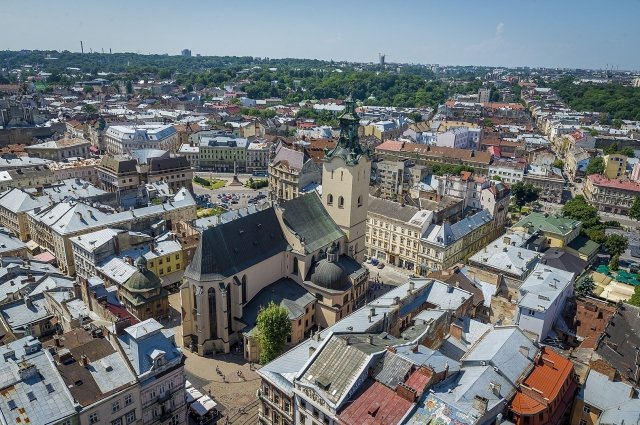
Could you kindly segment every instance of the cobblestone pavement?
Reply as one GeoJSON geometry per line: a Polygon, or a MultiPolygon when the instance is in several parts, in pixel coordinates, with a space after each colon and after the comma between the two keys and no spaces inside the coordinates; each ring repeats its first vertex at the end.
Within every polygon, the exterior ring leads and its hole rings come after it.
{"type": "MultiPolygon", "coordinates": [[[[187,377],[195,387],[205,394],[210,394],[215,401],[222,405],[225,411],[224,416],[246,418],[250,413],[238,414],[240,409],[244,407],[247,412],[251,410],[248,405],[256,400],[256,394],[260,381],[258,376],[249,363],[245,361],[241,353],[232,353],[206,357],[202,357],[182,347],[186,358],[185,365],[185,370],[187,377]]],[[[182,346],[182,331],[179,320],[173,320],[171,326],[175,333],[178,345],[182,346]]],[[[180,311],[180,300],[179,293],[169,295],[170,306],[176,311],[180,311]]],[[[225,418],[218,422],[225,423],[225,418]]]]}

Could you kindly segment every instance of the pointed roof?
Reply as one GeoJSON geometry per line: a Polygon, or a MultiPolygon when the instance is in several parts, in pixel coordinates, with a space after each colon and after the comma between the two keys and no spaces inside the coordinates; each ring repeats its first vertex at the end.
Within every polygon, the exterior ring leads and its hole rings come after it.
{"type": "Polygon", "coordinates": [[[324,160],[329,160],[335,156],[339,156],[348,164],[357,164],[360,158],[365,153],[359,141],[358,130],[360,118],[355,111],[355,104],[350,95],[345,101],[345,108],[343,112],[339,117],[340,136],[338,140],[337,145],[333,150],[326,151],[324,160]]]}

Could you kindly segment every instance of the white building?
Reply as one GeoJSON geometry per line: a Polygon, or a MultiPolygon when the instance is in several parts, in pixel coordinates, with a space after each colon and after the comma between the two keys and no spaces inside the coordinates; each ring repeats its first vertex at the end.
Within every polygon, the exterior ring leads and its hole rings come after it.
{"type": "Polygon", "coordinates": [[[147,124],[134,126],[122,125],[109,126],[105,132],[105,147],[108,153],[113,154],[118,154],[129,153],[134,150],[141,149],[157,149],[175,152],[178,147],[178,134],[176,130],[172,125],[154,124],[147,124]]]}
{"type": "Polygon", "coordinates": [[[531,273],[523,283],[519,290],[520,294],[517,304],[515,323],[521,329],[537,336],[537,341],[542,341],[548,337],[554,323],[563,310],[566,299],[573,295],[574,274],[569,272],[538,263],[531,273]]]}
{"type": "Polygon", "coordinates": [[[269,163],[270,149],[270,145],[265,142],[253,142],[248,145],[246,156],[246,172],[262,171],[266,171],[268,167],[269,163]]]}
{"type": "Polygon", "coordinates": [[[481,128],[460,127],[456,127],[442,133],[437,134],[435,145],[442,147],[448,147],[464,149],[478,149],[481,133],[481,128]]]}
{"type": "Polygon", "coordinates": [[[142,408],[142,425],[178,425],[187,423],[187,410],[185,392],[184,356],[176,343],[173,331],[165,328],[154,319],[149,319],[127,328],[117,336],[117,341],[128,358],[133,369],[138,378],[140,389],[142,408]]]}
{"type": "Polygon", "coordinates": [[[498,176],[502,182],[512,184],[522,181],[525,173],[526,164],[518,162],[502,160],[493,162],[489,167],[489,176],[491,177],[498,176]]]}

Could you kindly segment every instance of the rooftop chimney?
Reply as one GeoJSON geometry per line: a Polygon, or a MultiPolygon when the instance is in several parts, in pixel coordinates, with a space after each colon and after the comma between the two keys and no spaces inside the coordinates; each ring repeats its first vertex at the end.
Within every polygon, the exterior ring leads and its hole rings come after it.
{"type": "Polygon", "coordinates": [[[83,367],[85,367],[87,366],[89,362],[88,357],[84,354],[81,355],[81,360],[80,362],[83,367]]]}

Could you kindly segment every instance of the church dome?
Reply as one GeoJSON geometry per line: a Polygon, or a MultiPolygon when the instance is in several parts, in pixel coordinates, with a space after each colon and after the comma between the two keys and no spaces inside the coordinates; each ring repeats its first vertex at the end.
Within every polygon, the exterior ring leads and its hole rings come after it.
{"type": "Polygon", "coordinates": [[[139,256],[135,261],[135,266],[138,267],[145,267],[145,269],[147,265],[147,261],[145,257],[143,256],[139,256]]]}
{"type": "Polygon", "coordinates": [[[124,283],[124,287],[130,292],[145,292],[156,289],[160,289],[162,286],[160,279],[151,271],[147,270],[142,271],[138,270],[131,275],[131,277],[124,283]]]}
{"type": "Polygon", "coordinates": [[[324,259],[315,264],[315,266],[310,277],[310,281],[317,286],[332,290],[336,290],[341,291],[347,289],[350,285],[350,281],[346,272],[335,262],[329,261],[328,259],[324,259]]]}

